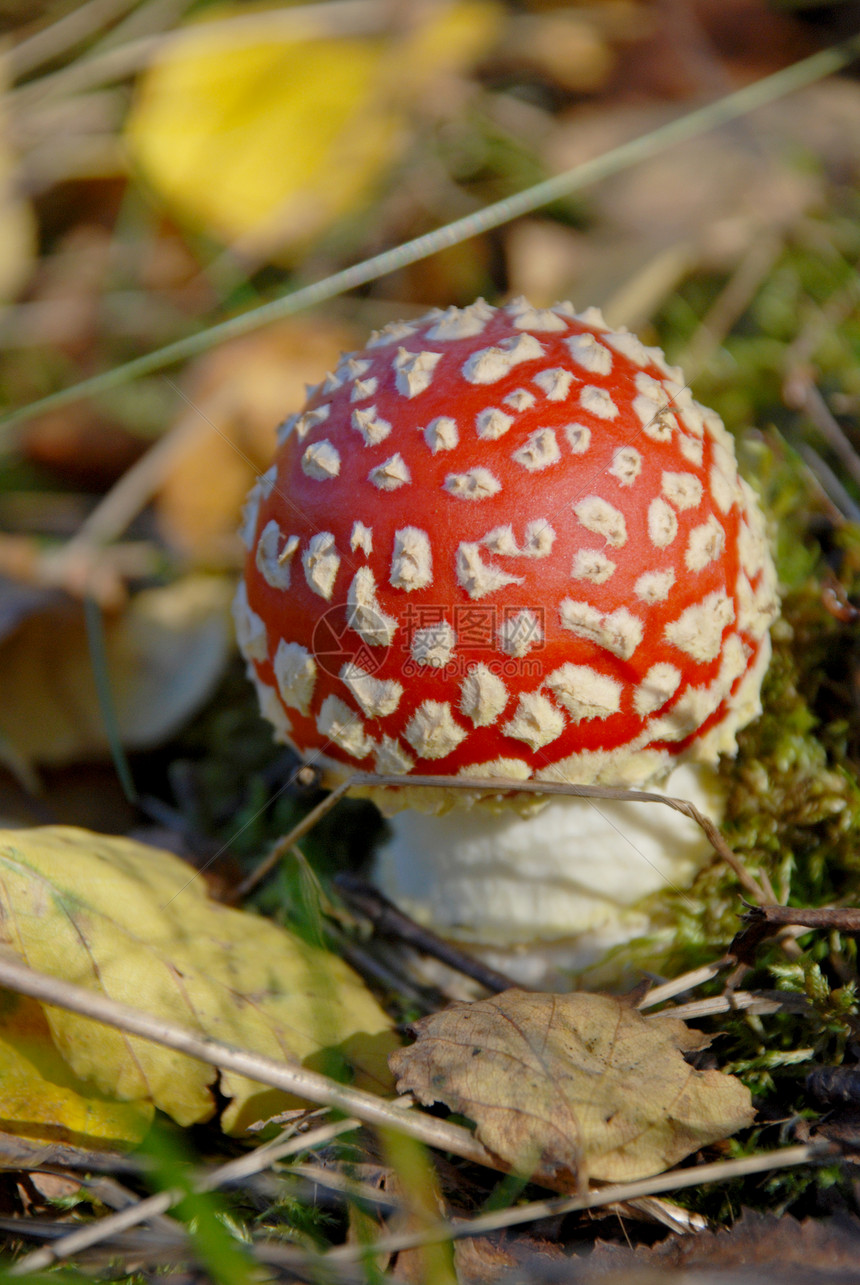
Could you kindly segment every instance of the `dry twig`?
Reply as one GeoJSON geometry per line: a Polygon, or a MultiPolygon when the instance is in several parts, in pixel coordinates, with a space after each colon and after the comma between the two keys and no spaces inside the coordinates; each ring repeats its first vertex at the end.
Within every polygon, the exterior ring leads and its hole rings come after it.
{"type": "Polygon", "coordinates": [[[291,831],[278,842],[266,858],[245,880],[238,890],[242,896],[258,884],[286,852],[352,788],[409,786],[470,791],[498,797],[516,793],[603,799],[619,801],[660,803],[686,816],[700,826],[717,854],[733,871],[741,884],[761,906],[776,903],[777,899],[766,872],[761,872],[761,885],[744,866],[726,842],[715,823],[687,800],[653,792],[616,787],[547,782],[513,782],[461,776],[412,775],[405,777],[358,772],[344,780],[291,831]]]}
{"type": "Polygon", "coordinates": [[[791,927],[829,931],[836,931],[850,935],[860,935],[860,910],[850,907],[797,908],[778,905],[748,906],[747,913],[742,917],[743,925],[731,944],[730,951],[737,959],[750,964],[754,963],[756,949],[763,940],[774,935],[780,929],[791,927]]]}
{"type": "MultiPolygon", "coordinates": [[[[637,1181],[613,1185],[573,1197],[556,1197],[476,1217],[468,1222],[440,1222],[435,1227],[383,1237],[371,1247],[348,1245],[331,1250],[316,1260],[316,1265],[339,1266],[354,1262],[371,1253],[376,1256],[467,1237],[483,1235],[546,1218],[607,1206],[709,1183],[721,1183],[759,1173],[766,1173],[832,1157],[836,1150],[827,1142],[817,1141],[754,1156],[673,1170],[637,1181]]],[[[288,1262],[279,1255],[277,1246],[258,1247],[259,1256],[270,1263],[288,1262]]]]}
{"type": "Polygon", "coordinates": [[[335,885],[349,906],[368,918],[377,932],[394,937],[408,946],[439,961],[476,981],[489,992],[496,993],[512,988],[530,989],[513,979],[489,966],[415,921],[401,911],[372,885],[352,874],[346,873],[336,876],[335,885]]]}
{"type": "Polygon", "coordinates": [[[195,1034],[176,1024],[118,1002],[90,990],[41,973],[5,955],[0,955],[0,985],[49,1005],[60,1007],[170,1048],[218,1068],[230,1070],[303,1099],[343,1112],[370,1126],[392,1129],[409,1135],[430,1146],[450,1152],[478,1164],[497,1169],[504,1166],[465,1129],[406,1108],[410,1103],[393,1103],[364,1091],[345,1086],[300,1066],[284,1063],[195,1034]]]}

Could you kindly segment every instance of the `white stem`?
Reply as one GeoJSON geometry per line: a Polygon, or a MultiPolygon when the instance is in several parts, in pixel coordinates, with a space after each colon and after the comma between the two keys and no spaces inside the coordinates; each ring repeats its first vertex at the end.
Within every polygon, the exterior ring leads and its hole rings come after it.
{"type": "MultiPolygon", "coordinates": [[[[385,894],[415,918],[448,937],[510,952],[565,941],[565,958],[571,968],[587,967],[613,946],[647,933],[652,923],[642,901],[664,890],[683,891],[714,851],[699,826],[663,805],[557,797],[530,816],[478,806],[468,810],[457,808],[440,817],[405,810],[391,818],[392,836],[378,856],[377,881],[385,894]]],[[[723,808],[723,792],[714,769],[683,764],[661,783],[659,792],[686,798],[718,822],[723,808]]]]}

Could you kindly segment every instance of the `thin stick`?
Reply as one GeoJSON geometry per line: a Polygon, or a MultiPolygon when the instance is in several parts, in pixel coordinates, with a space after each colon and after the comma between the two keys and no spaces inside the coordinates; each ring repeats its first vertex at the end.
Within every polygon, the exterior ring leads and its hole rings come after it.
{"type": "Polygon", "coordinates": [[[221,1069],[230,1070],[251,1079],[359,1119],[362,1123],[406,1133],[430,1146],[449,1151],[475,1163],[496,1169],[505,1167],[464,1128],[434,1118],[369,1093],[340,1084],[320,1074],[296,1065],[291,1065],[196,1034],[180,1026],[90,990],[37,971],[6,955],[0,955],[0,985],[48,1004],[68,1010],[164,1046],[221,1069]]]}
{"type": "Polygon", "coordinates": [[[378,933],[391,936],[417,951],[437,960],[477,982],[490,993],[497,993],[513,988],[530,989],[463,950],[418,923],[400,910],[372,885],[349,873],[342,873],[333,880],[335,887],[350,908],[366,917],[378,933]]]}
{"type": "MultiPolygon", "coordinates": [[[[539,795],[593,798],[634,802],[657,802],[678,811],[698,824],[719,856],[731,868],[742,885],[760,905],[768,905],[777,901],[771,887],[764,888],[746,869],[728,845],[714,822],[687,800],[653,792],[619,787],[531,781],[519,782],[461,776],[412,775],[405,777],[368,773],[355,773],[346,784],[355,787],[395,787],[412,786],[479,791],[485,794],[499,796],[512,793],[529,793],[539,795]]],[[[294,841],[292,834],[281,841],[285,845],[294,841]]]]}
{"type": "Polygon", "coordinates": [[[241,899],[257,886],[304,835],[314,828],[318,821],[322,819],[348,791],[352,783],[351,777],[337,786],[317,805],[283,838],[277,841],[269,853],[246,877],[235,890],[236,899],[241,899]]]}
{"type": "Polygon", "coordinates": [[[598,1189],[579,1196],[554,1198],[478,1217],[469,1222],[439,1224],[435,1227],[383,1238],[371,1246],[342,1246],[328,1252],[318,1261],[339,1264],[354,1261],[368,1254],[387,1254],[430,1244],[485,1234],[547,1217],[559,1217],[570,1213],[709,1183],[719,1183],[755,1174],[796,1166],[836,1154],[830,1143],[814,1142],[735,1160],[717,1162],[689,1168],[671,1170],[657,1176],[598,1189]]]}
{"type": "MultiPolygon", "coordinates": [[[[9,1275],[20,1276],[46,1269],[58,1261],[95,1246],[145,1221],[161,1215],[181,1201],[186,1193],[183,1189],[171,1188],[129,1205],[113,1214],[79,1228],[47,1246],[28,1254],[8,1269],[9,1275]]],[[[360,1122],[353,1118],[324,1126],[308,1134],[284,1140],[283,1136],[198,1177],[192,1184],[193,1191],[204,1192],[252,1176],[291,1154],[322,1146],[342,1134],[360,1127],[360,1122]]]]}
{"type": "Polygon", "coordinates": [[[796,925],[808,929],[833,930],[848,934],[860,934],[860,909],[853,907],[824,907],[802,908],[779,905],[764,907],[749,907],[743,918],[746,923],[774,926],[796,925]]]}
{"type": "Polygon", "coordinates": [[[742,917],[743,925],[731,943],[730,951],[740,960],[750,964],[754,963],[757,948],[763,940],[776,935],[777,929],[789,927],[798,929],[797,936],[808,930],[835,931],[850,935],[860,935],[860,910],[852,907],[834,907],[802,908],[782,906],[749,907],[747,913],[742,917]]]}
{"type": "Polygon", "coordinates": [[[118,387],[133,379],[195,356],[225,341],[342,294],[504,224],[642,162],[839,71],[855,60],[860,52],[860,34],[682,116],[556,176],[444,226],[224,322],[21,407],[0,419],[0,428],[23,422],[45,411],[118,387]]]}

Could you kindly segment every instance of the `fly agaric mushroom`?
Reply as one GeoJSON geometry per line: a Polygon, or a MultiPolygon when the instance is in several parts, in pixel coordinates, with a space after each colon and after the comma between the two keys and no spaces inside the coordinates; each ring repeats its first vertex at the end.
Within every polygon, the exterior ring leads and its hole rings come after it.
{"type": "Polygon", "coordinates": [[[520,299],[497,310],[482,301],[387,326],[309,392],[305,408],[283,424],[275,462],[249,495],[242,532],[249,554],[235,609],[239,638],[264,711],[280,736],[336,777],[359,769],[403,778],[402,786],[372,790],[385,812],[401,811],[381,865],[382,886],[397,901],[444,932],[489,944],[573,937],[585,942],[577,961],[648,926],[634,903],[663,884],[688,877],[708,847],[693,823],[664,807],[557,799],[527,820],[512,808],[492,814],[502,797],[534,813],[534,796],[504,790],[524,781],[652,787],[677,768],[669,788],[703,803],[701,773],[736,748],[735,733],[760,712],[759,688],[770,654],[768,628],[776,613],[775,574],[755,496],[737,472],[733,443],[717,415],[694,401],[679,371],[625,330],[611,331],[596,308],[578,314],[567,302],[541,310],[520,299]],[[413,775],[465,775],[500,782],[491,796],[409,786],[413,775]]]}

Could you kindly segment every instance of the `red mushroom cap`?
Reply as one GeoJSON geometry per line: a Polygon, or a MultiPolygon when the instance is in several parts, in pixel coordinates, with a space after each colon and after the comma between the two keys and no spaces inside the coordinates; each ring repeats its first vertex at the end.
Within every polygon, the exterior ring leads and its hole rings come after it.
{"type": "Polygon", "coordinates": [[[775,575],[755,497],[737,473],[732,441],[717,415],[694,402],[680,372],[627,331],[612,332],[595,309],[577,315],[569,303],[538,310],[519,300],[497,310],[482,302],[386,327],[309,392],[306,407],[283,424],[276,461],[249,496],[243,529],[249,557],[235,607],[239,637],[267,717],[305,756],[342,769],[580,782],[644,783],[684,756],[710,760],[735,747],[734,733],[759,711],[758,689],[769,655],[768,627],[776,613],[775,575]]]}

